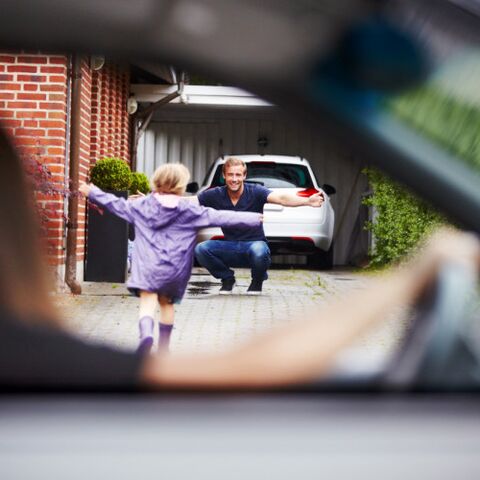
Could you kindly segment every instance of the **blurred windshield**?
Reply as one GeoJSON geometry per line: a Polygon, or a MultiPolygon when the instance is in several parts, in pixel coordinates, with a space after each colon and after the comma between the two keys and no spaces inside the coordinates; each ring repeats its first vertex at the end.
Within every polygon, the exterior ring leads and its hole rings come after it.
{"type": "Polygon", "coordinates": [[[426,84],[407,93],[390,99],[386,103],[387,109],[399,120],[451,154],[477,170],[480,169],[480,48],[465,47],[459,49],[448,56],[426,84]]]}

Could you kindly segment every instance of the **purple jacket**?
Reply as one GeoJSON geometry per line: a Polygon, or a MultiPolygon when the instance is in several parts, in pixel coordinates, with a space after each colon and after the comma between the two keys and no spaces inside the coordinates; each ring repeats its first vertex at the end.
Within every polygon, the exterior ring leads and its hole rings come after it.
{"type": "Polygon", "coordinates": [[[223,211],[201,206],[189,200],[180,200],[175,207],[166,206],[159,202],[153,194],[131,201],[104,192],[93,185],[89,194],[89,199],[103,206],[117,216],[127,221],[135,226],[135,238],[132,256],[131,275],[127,282],[128,288],[160,293],[171,298],[182,298],[190,277],[198,229],[216,226],[236,227],[243,228],[256,227],[261,224],[261,217],[259,213],[223,211]]]}

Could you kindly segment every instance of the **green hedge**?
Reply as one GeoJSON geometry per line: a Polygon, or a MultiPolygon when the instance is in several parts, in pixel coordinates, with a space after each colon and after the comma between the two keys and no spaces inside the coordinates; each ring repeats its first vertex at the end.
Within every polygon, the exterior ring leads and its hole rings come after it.
{"type": "Polygon", "coordinates": [[[443,222],[443,218],[424,202],[420,200],[396,183],[390,180],[375,169],[365,169],[364,172],[368,178],[373,194],[364,200],[364,204],[375,208],[376,216],[374,220],[366,223],[366,228],[372,232],[375,240],[375,247],[371,254],[371,265],[375,267],[389,264],[397,261],[410,252],[421,239],[435,227],[443,222]]]}
{"type": "MultiPolygon", "coordinates": [[[[480,168],[480,106],[468,104],[443,92],[438,88],[426,87],[402,96],[389,103],[387,107],[395,116],[414,129],[424,135],[459,159],[478,169],[480,168]]],[[[368,177],[373,193],[364,203],[375,208],[377,215],[373,222],[368,222],[366,228],[371,231],[375,239],[375,248],[371,255],[371,261],[374,266],[383,265],[397,261],[410,252],[417,243],[436,226],[444,221],[440,215],[405,189],[373,169],[368,169],[364,171],[368,177]]]]}

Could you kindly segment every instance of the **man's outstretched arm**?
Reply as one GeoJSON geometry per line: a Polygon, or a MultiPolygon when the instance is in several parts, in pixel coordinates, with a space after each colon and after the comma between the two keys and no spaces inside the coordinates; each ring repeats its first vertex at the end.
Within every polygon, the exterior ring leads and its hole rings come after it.
{"type": "Polygon", "coordinates": [[[267,198],[267,203],[279,204],[285,206],[291,207],[304,206],[320,207],[324,201],[324,195],[320,192],[310,196],[311,197],[302,197],[290,192],[284,192],[276,191],[270,193],[267,198]]]}

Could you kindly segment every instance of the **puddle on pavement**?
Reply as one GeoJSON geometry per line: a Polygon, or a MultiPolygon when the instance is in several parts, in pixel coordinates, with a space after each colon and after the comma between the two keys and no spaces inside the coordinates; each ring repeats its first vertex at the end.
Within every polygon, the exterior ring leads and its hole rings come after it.
{"type": "Polygon", "coordinates": [[[218,286],[218,283],[209,281],[195,281],[189,283],[187,289],[187,293],[193,296],[203,295],[206,294],[210,293],[210,289],[215,286],[218,286]]]}

